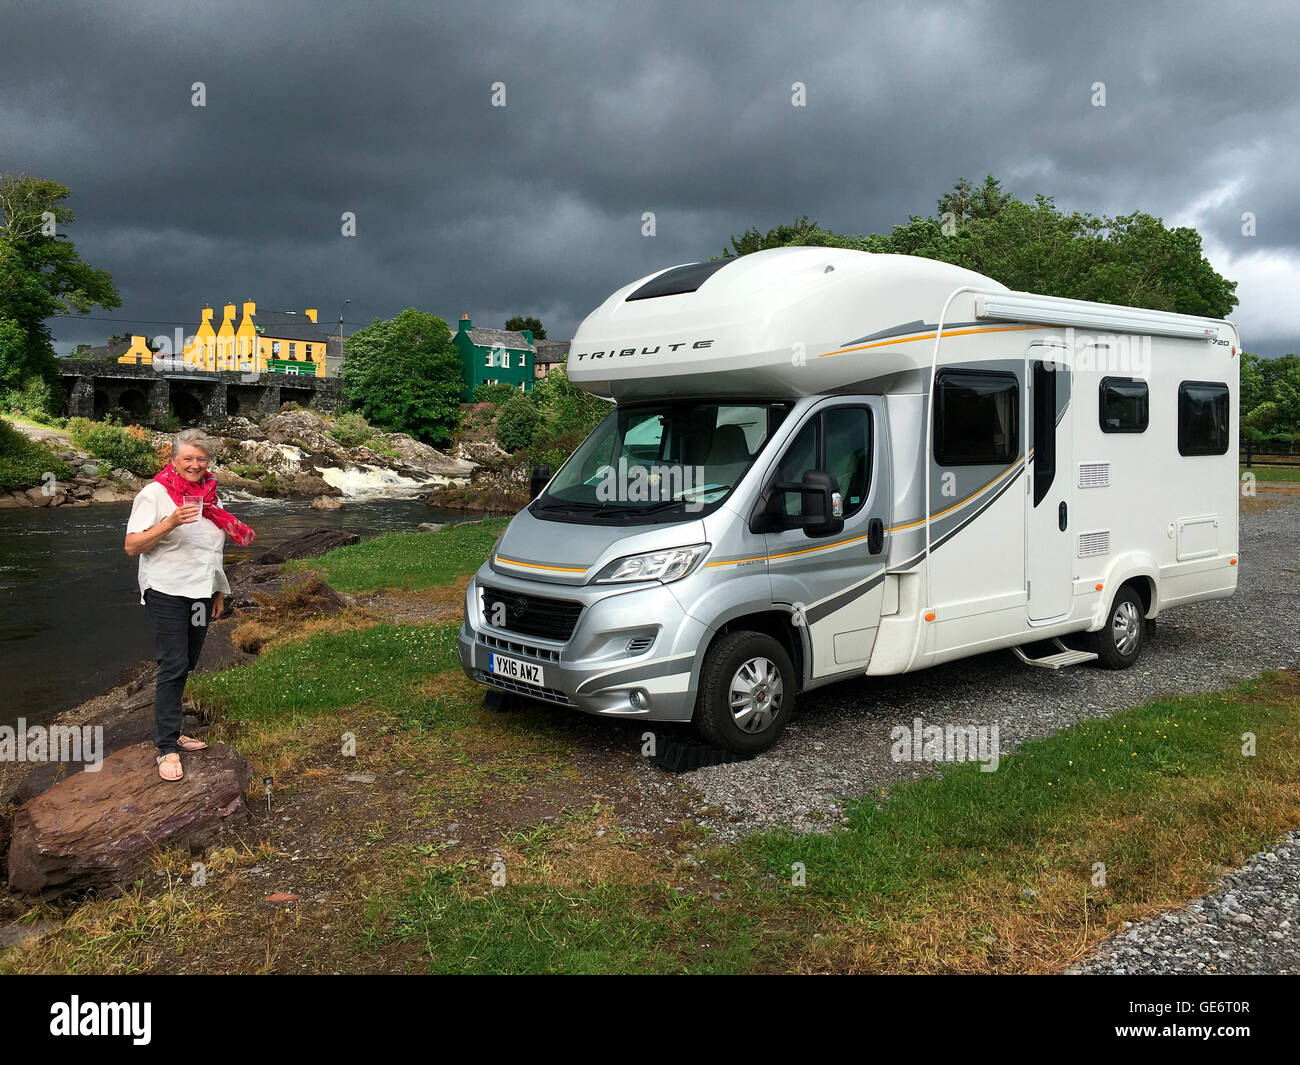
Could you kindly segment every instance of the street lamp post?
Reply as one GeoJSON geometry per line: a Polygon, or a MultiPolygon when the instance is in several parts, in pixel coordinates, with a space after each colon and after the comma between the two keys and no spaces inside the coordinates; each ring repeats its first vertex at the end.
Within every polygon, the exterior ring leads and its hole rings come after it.
{"type": "Polygon", "coordinates": [[[343,342],[343,320],[344,308],[352,301],[348,298],[340,308],[339,325],[339,370],[341,374],[344,357],[343,342]]]}

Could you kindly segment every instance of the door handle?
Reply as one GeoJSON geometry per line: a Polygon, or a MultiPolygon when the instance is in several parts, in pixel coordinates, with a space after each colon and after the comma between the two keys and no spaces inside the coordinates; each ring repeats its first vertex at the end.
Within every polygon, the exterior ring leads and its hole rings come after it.
{"type": "Polygon", "coordinates": [[[870,554],[879,554],[883,548],[884,526],[881,518],[871,518],[868,524],[868,549],[870,554]]]}
{"type": "Polygon", "coordinates": [[[1063,501],[1059,504],[1058,513],[1058,523],[1060,531],[1065,531],[1068,523],[1068,516],[1067,503],[1063,501]]]}

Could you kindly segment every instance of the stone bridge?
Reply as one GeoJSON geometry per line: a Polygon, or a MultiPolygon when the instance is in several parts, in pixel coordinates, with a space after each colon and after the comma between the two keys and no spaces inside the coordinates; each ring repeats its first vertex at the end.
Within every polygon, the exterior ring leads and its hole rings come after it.
{"type": "Polygon", "coordinates": [[[60,371],[65,388],[63,415],[100,419],[111,410],[122,408],[141,421],[159,420],[173,414],[184,425],[219,423],[236,414],[255,419],[278,412],[281,404],[292,401],[304,408],[322,411],[337,411],[341,404],[341,383],[339,379],[289,375],[276,372],[253,373],[232,371],[210,372],[183,370],[157,370],[153,366],[84,360],[61,360],[60,371]]]}

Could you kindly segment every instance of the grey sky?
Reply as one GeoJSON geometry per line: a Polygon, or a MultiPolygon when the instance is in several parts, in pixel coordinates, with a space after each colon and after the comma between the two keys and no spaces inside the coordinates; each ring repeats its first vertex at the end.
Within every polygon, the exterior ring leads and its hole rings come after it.
{"type": "Polygon", "coordinates": [[[185,2],[10,3],[0,24],[0,170],[22,170],[68,184],[78,218],[69,231],[86,261],[110,271],[124,300],[110,322],[72,318],[54,323],[59,351],[118,332],[193,332],[203,305],[254,299],[264,309],[320,308],[321,323],[334,328],[344,299],[350,324],[413,307],[498,328],[511,313],[536,314],[559,340],[615,288],[655,269],[720,253],[730,235],[807,215],[840,232],[885,231],[911,214],[928,214],[957,177],[996,173],[1016,196],[1055,195],[1059,207],[1111,214],[1142,210],[1201,230],[1213,266],[1239,284],[1236,320],[1247,349],[1271,355],[1300,350],[1300,330],[1286,313],[1300,280],[1300,210],[1293,192],[1300,146],[1300,81],[1294,71],[1300,11],[1294,4],[822,3],[621,3],[333,4],[185,2]],[[342,212],[356,212],[357,236],[340,235],[342,212]],[[807,85],[807,107],[790,106],[794,81],[807,85]],[[1257,236],[1242,237],[1242,212],[1256,213],[1257,236]],[[193,82],[205,83],[207,107],[191,106],[193,82]],[[492,107],[492,84],[506,83],[506,107],[492,107]],[[655,212],[657,235],[641,236],[644,211],[655,212]],[[1106,107],[1090,104],[1095,81],[1106,83],[1106,107]]]}

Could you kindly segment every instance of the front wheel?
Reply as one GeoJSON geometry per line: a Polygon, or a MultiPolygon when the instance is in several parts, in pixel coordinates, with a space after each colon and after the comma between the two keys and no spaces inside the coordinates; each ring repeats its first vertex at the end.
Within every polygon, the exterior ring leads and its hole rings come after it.
{"type": "Polygon", "coordinates": [[[776,742],[792,715],[796,684],[793,665],[783,646],[772,637],[754,631],[740,631],[728,634],[710,648],[703,666],[694,723],[705,741],[739,754],[752,755],[768,749],[776,742]]]}
{"type": "Polygon", "coordinates": [[[1100,664],[1109,669],[1127,669],[1138,661],[1146,642],[1149,624],[1146,619],[1144,606],[1136,591],[1130,586],[1124,586],[1116,596],[1106,624],[1099,632],[1092,634],[1092,649],[1098,654],[1100,664]]]}

